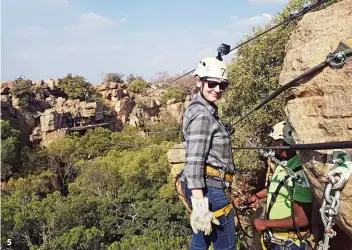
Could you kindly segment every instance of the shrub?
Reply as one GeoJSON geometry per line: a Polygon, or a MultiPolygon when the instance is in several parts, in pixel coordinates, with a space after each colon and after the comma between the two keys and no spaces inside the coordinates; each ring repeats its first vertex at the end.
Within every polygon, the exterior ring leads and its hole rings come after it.
{"type": "Polygon", "coordinates": [[[77,76],[72,76],[72,74],[69,74],[65,77],[60,79],[60,87],[65,93],[68,97],[70,99],[78,99],[82,101],[100,101],[101,97],[100,93],[91,85],[93,84],[88,83],[83,76],[75,75],[77,76]]]}
{"type": "Polygon", "coordinates": [[[104,82],[112,82],[123,83],[124,81],[122,79],[124,75],[121,73],[107,73],[106,75],[105,73],[104,79],[103,77],[104,82]]]}
{"type": "Polygon", "coordinates": [[[135,93],[139,93],[143,91],[147,86],[148,85],[146,81],[145,80],[141,78],[139,78],[135,79],[128,87],[128,90],[135,93]]]}
{"type": "Polygon", "coordinates": [[[163,93],[162,98],[162,103],[165,104],[166,104],[167,100],[174,99],[175,99],[175,102],[182,102],[184,98],[185,93],[183,89],[172,88],[163,93]]]}
{"type": "Polygon", "coordinates": [[[29,80],[24,79],[20,77],[14,81],[14,86],[11,90],[12,95],[18,98],[19,98],[19,106],[24,107],[28,107],[32,100],[33,92],[31,88],[31,81],[29,80]]]}
{"type": "Polygon", "coordinates": [[[20,165],[19,157],[20,155],[20,141],[19,139],[20,131],[12,129],[10,125],[9,121],[1,120],[1,179],[4,180],[9,179],[16,171],[20,165]]]}

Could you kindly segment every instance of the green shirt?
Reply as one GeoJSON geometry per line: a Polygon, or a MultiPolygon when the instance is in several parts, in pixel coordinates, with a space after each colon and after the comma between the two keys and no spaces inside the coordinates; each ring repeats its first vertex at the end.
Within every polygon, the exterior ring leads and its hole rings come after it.
{"type": "MultiPolygon", "coordinates": [[[[296,156],[287,161],[287,167],[296,173],[296,178],[301,181],[294,181],[293,197],[294,201],[305,203],[313,203],[313,196],[311,187],[303,169],[301,167],[300,159],[296,156]]],[[[291,207],[290,196],[288,191],[284,184],[278,191],[277,198],[271,209],[269,216],[268,214],[269,219],[282,219],[291,216],[291,207]]],[[[269,188],[267,198],[267,211],[273,194],[277,188],[283,181],[287,175],[287,173],[283,167],[279,165],[275,170],[269,188]]],[[[293,188],[293,181],[291,176],[286,181],[286,186],[293,188]]],[[[284,231],[281,229],[273,229],[273,231],[284,231]]]]}

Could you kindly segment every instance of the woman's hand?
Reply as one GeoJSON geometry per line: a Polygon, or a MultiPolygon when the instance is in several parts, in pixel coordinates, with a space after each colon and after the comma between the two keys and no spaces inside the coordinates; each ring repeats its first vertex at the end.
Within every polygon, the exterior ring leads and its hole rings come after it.
{"type": "Polygon", "coordinates": [[[190,217],[190,221],[193,232],[197,234],[199,231],[203,231],[205,235],[210,235],[210,234],[212,230],[212,223],[217,224],[215,225],[220,225],[220,223],[209,209],[208,197],[200,198],[196,198],[192,196],[191,198],[192,206],[192,212],[190,217]]]}

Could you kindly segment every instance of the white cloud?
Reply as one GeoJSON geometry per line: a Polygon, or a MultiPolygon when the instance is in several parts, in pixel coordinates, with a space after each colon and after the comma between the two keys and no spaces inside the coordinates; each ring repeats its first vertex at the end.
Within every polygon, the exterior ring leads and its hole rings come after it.
{"type": "Polygon", "coordinates": [[[81,15],[76,18],[76,20],[75,24],[64,28],[64,30],[69,31],[90,31],[93,29],[97,30],[98,29],[112,28],[117,26],[118,25],[127,21],[128,20],[124,17],[117,19],[109,18],[99,14],[93,12],[89,12],[81,15]]]}
{"type": "Polygon", "coordinates": [[[255,16],[247,18],[239,18],[238,16],[234,16],[230,17],[230,25],[234,27],[239,28],[243,30],[248,30],[248,28],[249,28],[260,25],[262,26],[267,24],[271,21],[273,17],[272,15],[267,13],[264,13],[259,16],[255,16]]]}
{"type": "Polygon", "coordinates": [[[270,3],[281,4],[285,4],[289,2],[289,0],[248,0],[249,2],[254,3],[270,3]]]}

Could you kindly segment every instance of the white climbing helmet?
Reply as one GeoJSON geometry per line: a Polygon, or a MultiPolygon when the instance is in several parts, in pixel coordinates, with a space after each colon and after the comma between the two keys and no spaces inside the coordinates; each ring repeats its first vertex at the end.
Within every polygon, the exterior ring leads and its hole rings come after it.
{"type": "Polygon", "coordinates": [[[287,144],[293,144],[294,142],[294,140],[292,134],[292,128],[289,122],[287,121],[282,121],[274,125],[269,134],[269,136],[275,140],[279,140],[280,139],[284,140],[287,144]]]}
{"type": "Polygon", "coordinates": [[[221,61],[214,57],[204,57],[198,64],[194,73],[194,77],[199,76],[200,78],[204,77],[211,78],[219,78],[228,81],[228,73],[227,66],[225,62],[221,61]]]}

